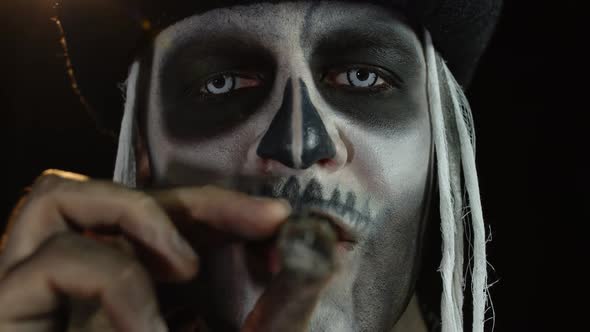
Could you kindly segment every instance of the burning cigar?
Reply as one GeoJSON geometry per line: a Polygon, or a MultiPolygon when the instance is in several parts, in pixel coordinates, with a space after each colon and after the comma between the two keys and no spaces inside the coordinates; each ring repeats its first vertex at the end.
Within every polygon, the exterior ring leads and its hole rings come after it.
{"type": "Polygon", "coordinates": [[[327,220],[318,216],[305,215],[301,216],[292,216],[282,227],[277,242],[281,265],[280,271],[274,278],[249,315],[241,332],[262,332],[269,331],[298,332],[307,331],[311,315],[323,290],[337,269],[336,257],[335,253],[337,238],[336,233],[331,223],[327,220]]]}

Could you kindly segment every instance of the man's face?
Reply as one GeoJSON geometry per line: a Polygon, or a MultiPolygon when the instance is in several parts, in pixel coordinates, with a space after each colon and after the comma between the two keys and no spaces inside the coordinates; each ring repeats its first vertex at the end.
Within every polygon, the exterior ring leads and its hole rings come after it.
{"type": "MultiPolygon", "coordinates": [[[[155,41],[145,131],[153,181],[157,183],[182,183],[187,170],[208,169],[224,174],[279,176],[263,194],[288,198],[296,210],[309,209],[328,215],[345,230],[338,249],[342,267],[323,294],[313,316],[311,326],[313,331],[379,331],[389,329],[405,309],[415,281],[421,231],[427,210],[432,164],[432,142],[426,92],[426,72],[421,43],[412,29],[390,11],[360,3],[297,3],[264,4],[215,10],[181,21],[159,34],[155,41]]],[[[249,256],[253,255],[246,245],[237,244],[218,250],[219,263],[211,271],[225,295],[211,301],[219,315],[232,326],[239,326],[267,284],[251,273],[249,256]]]]}

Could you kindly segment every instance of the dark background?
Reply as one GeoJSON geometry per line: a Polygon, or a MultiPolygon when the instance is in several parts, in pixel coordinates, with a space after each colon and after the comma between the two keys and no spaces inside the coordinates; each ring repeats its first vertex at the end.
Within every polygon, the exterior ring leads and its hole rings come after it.
{"type": "MultiPolygon", "coordinates": [[[[589,123],[586,119],[588,88],[586,69],[588,60],[583,51],[588,41],[588,29],[583,19],[582,1],[528,1],[506,0],[504,13],[496,33],[468,92],[476,122],[479,176],[486,220],[491,225],[493,240],[489,246],[489,260],[495,269],[489,277],[498,281],[492,288],[497,331],[575,331],[584,329],[588,306],[584,301],[587,296],[586,264],[589,260],[584,239],[590,215],[586,156],[589,152],[587,135],[589,123]]],[[[97,133],[92,121],[69,88],[56,30],[49,18],[50,12],[39,0],[0,0],[0,173],[3,177],[0,181],[0,227],[25,187],[46,168],[59,168],[87,174],[100,178],[109,178],[113,169],[115,149],[114,141],[97,133]]]]}

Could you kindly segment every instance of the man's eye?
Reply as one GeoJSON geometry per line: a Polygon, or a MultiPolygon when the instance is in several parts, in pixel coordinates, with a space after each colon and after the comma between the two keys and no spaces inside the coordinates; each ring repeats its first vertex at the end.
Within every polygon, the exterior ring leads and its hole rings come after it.
{"type": "Polygon", "coordinates": [[[331,85],[348,86],[355,88],[370,88],[381,87],[387,85],[387,82],[381,77],[377,71],[366,68],[352,68],[345,71],[335,71],[328,74],[326,78],[331,85]]]}
{"type": "Polygon", "coordinates": [[[262,82],[261,78],[253,76],[226,73],[214,76],[206,81],[205,85],[201,89],[201,93],[208,95],[221,95],[226,94],[239,89],[259,86],[262,82]]]}

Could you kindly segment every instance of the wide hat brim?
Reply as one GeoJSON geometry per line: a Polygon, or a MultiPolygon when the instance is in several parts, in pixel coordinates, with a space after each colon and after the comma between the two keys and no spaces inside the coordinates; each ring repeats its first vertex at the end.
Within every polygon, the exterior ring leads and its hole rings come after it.
{"type": "MultiPolygon", "coordinates": [[[[282,1],[232,0],[201,1],[197,0],[59,0],[56,6],[57,14],[67,48],[68,67],[74,87],[100,128],[112,133],[118,132],[123,110],[123,94],[119,85],[125,81],[130,66],[140,47],[162,29],[184,18],[216,8],[264,2],[278,2],[282,1]]],[[[503,0],[362,0],[402,12],[416,25],[425,27],[430,33],[437,51],[441,53],[458,82],[465,88],[469,85],[478,61],[485,49],[493,32],[501,10],[503,0]]]]}

